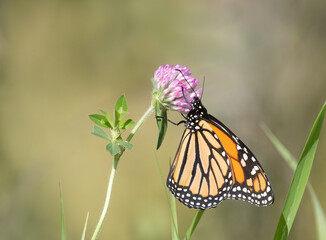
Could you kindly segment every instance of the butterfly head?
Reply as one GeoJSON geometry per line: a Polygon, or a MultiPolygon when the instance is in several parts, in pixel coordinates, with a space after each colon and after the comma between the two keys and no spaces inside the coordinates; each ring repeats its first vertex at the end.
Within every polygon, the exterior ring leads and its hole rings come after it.
{"type": "Polygon", "coordinates": [[[188,114],[187,116],[186,127],[192,130],[198,130],[196,127],[201,119],[207,114],[207,110],[206,109],[202,104],[200,98],[196,97],[195,96],[191,103],[191,109],[188,114]]]}
{"type": "Polygon", "coordinates": [[[195,96],[191,103],[191,111],[189,113],[197,114],[201,116],[205,114],[207,114],[207,110],[206,109],[203,105],[199,97],[195,96]]]}

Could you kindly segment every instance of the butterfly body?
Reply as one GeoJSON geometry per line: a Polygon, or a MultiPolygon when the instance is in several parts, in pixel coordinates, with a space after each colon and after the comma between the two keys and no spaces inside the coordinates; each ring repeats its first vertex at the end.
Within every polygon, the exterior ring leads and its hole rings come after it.
{"type": "Polygon", "coordinates": [[[225,125],[209,114],[199,98],[195,97],[191,104],[192,108],[186,118],[185,125],[185,129],[167,180],[167,185],[169,189],[178,200],[188,207],[200,209],[206,209],[215,207],[225,199],[233,199],[247,201],[258,206],[267,206],[273,203],[274,199],[272,187],[268,178],[261,166],[252,153],[242,141],[230,130],[225,125]]]}

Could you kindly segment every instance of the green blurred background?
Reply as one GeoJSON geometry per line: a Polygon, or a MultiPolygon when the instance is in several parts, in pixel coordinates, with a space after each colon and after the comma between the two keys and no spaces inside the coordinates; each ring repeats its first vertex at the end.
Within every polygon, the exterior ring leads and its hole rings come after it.
{"type": "MultiPolygon", "coordinates": [[[[241,201],[226,201],[214,209],[206,211],[192,239],[272,239],[293,173],[280,157],[259,127],[260,122],[265,122],[295,156],[299,157],[314,120],[326,98],[326,2],[322,0],[304,1],[249,1],[232,0],[210,1],[106,1],[102,0],[48,1],[17,1],[1,0],[0,7],[0,108],[1,113],[0,162],[0,239],[60,239],[59,181],[63,192],[68,239],[80,239],[86,215],[90,211],[88,235],[93,231],[102,209],[112,159],[105,149],[105,141],[90,134],[93,126],[87,114],[98,113],[99,108],[111,111],[115,101],[122,93],[126,94],[131,118],[138,120],[151,103],[151,78],[157,66],[165,64],[181,64],[191,68],[194,77],[201,79],[206,78],[203,101],[208,110],[233,130],[252,149],[271,179],[275,193],[275,204],[267,208],[259,208],[241,201]]],[[[163,145],[157,154],[154,150],[157,135],[154,117],[151,116],[132,140],[134,147],[132,152],[126,152],[120,163],[115,181],[109,214],[100,235],[100,239],[169,239],[171,230],[168,206],[155,158],[160,162],[164,177],[168,174],[169,161],[173,158],[184,128],[170,125],[163,145]]],[[[305,194],[289,239],[314,239],[316,235],[310,196],[305,194]]],[[[324,128],[310,178],[322,205],[326,209],[325,183],[326,179],[326,128],[324,128]]],[[[178,203],[180,231],[184,233],[196,212],[178,203]]],[[[176,121],[182,119],[179,113],[169,113],[169,119],[176,121]]]]}

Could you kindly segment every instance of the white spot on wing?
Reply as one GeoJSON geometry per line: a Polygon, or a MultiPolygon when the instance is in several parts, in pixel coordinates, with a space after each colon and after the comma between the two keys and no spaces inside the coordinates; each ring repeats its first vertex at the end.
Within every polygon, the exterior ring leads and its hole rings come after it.
{"type": "Polygon", "coordinates": [[[271,189],[268,185],[266,191],[269,192],[270,192],[271,189]]]}
{"type": "Polygon", "coordinates": [[[242,167],[246,167],[246,164],[244,160],[242,159],[241,158],[241,163],[242,167]]]}

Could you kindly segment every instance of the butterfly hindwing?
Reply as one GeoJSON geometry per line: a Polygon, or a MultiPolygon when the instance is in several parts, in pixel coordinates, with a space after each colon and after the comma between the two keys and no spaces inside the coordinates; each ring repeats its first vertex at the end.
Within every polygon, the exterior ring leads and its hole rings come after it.
{"type": "Polygon", "coordinates": [[[272,187],[268,178],[262,167],[248,147],[230,130],[223,124],[212,116],[208,114],[208,120],[213,127],[227,153],[231,162],[231,165],[234,183],[230,192],[228,198],[247,201],[258,206],[267,206],[273,203],[274,199],[272,187]]]}

